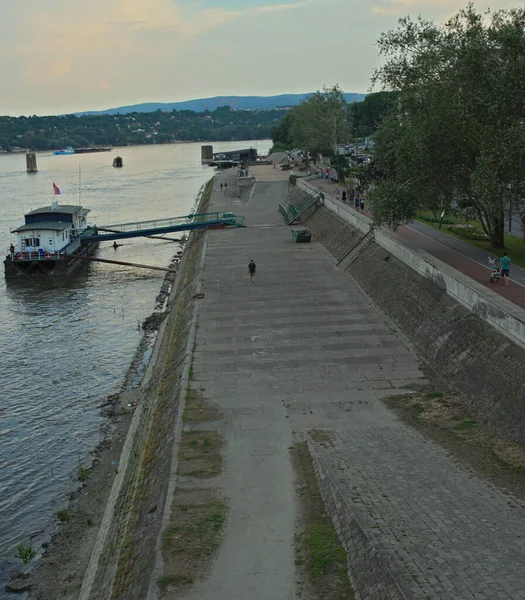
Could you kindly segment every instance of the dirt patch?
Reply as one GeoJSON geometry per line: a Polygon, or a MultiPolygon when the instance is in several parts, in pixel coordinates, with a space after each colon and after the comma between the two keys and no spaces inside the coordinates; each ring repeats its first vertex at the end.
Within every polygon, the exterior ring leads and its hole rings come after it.
{"type": "Polygon", "coordinates": [[[318,429],[309,431],[310,438],[321,445],[321,446],[326,447],[333,446],[333,436],[332,432],[323,430],[316,430],[318,429]]]}
{"type": "Polygon", "coordinates": [[[198,392],[190,389],[187,390],[185,408],[183,416],[183,421],[186,423],[219,421],[222,415],[221,411],[210,403],[202,399],[198,392]]]}
{"type": "Polygon", "coordinates": [[[320,493],[307,442],[300,442],[290,448],[292,462],[296,475],[296,489],[299,511],[295,541],[295,549],[298,596],[320,600],[353,600],[354,596],[347,572],[347,558],[320,493]]]}
{"type": "Polygon", "coordinates": [[[163,577],[157,580],[162,598],[177,598],[193,582],[207,573],[212,558],[219,548],[222,530],[227,514],[227,506],[216,489],[200,489],[180,490],[174,494],[170,523],[163,536],[162,544],[165,567],[163,577]]]}
{"type": "Polygon", "coordinates": [[[418,429],[422,434],[443,446],[456,458],[479,475],[487,479],[494,484],[505,488],[525,500],[525,449],[502,438],[498,431],[479,416],[474,407],[459,395],[445,394],[438,392],[428,392],[402,396],[396,396],[386,399],[385,404],[396,411],[402,420],[418,429]]]}

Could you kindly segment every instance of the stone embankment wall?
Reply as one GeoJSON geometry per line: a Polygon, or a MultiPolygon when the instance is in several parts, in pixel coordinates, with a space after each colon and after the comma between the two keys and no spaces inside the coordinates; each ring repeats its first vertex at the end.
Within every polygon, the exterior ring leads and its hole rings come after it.
{"type": "MultiPolygon", "coordinates": [[[[342,268],[354,279],[415,347],[433,379],[440,386],[460,393],[475,406],[482,418],[494,425],[508,438],[525,445],[525,350],[492,327],[485,318],[486,314],[477,314],[466,308],[452,297],[446,286],[447,282],[437,276],[425,277],[376,242],[375,232],[366,233],[353,226],[325,206],[313,209],[304,222],[312,231],[314,237],[328,249],[342,268]]],[[[295,203],[304,197],[304,191],[290,186],[289,202],[295,203]]]]}
{"type": "Polygon", "coordinates": [[[170,476],[176,422],[185,379],[184,368],[193,345],[190,334],[196,299],[199,262],[203,251],[204,237],[203,232],[191,232],[168,305],[169,313],[161,327],[159,334],[142,388],[142,398],[136,410],[119,464],[120,485],[114,484],[98,540],[85,576],[79,600],[106,600],[122,598],[129,600],[143,600],[147,597],[151,578],[155,566],[158,537],[162,522],[170,476]]]}
{"type": "MultiPolygon", "coordinates": [[[[525,311],[514,304],[431,255],[420,249],[408,246],[397,234],[384,228],[376,228],[373,233],[373,239],[383,248],[413,270],[441,286],[449,296],[471,311],[478,315],[486,322],[525,350],[525,311]]],[[[372,223],[371,219],[346,205],[325,195],[324,203],[327,208],[362,233],[369,233],[372,223]]],[[[311,194],[315,187],[303,179],[297,179],[297,188],[311,194]]]]}

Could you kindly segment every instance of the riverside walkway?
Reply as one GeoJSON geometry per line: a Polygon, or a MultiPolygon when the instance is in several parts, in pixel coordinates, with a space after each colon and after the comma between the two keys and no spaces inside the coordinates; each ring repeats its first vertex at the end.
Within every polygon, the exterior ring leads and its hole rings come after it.
{"type": "Polygon", "coordinates": [[[217,425],[225,438],[224,469],[217,482],[230,508],[222,543],[209,575],[196,583],[184,596],[185,600],[298,600],[299,595],[293,544],[297,509],[289,447],[314,429],[330,431],[331,444],[319,444],[309,437],[316,462],[329,475],[343,500],[338,504],[360,533],[349,540],[350,575],[357,600],[525,599],[525,590],[520,576],[525,557],[525,507],[458,464],[448,453],[399,420],[380,400],[426,382],[415,355],[354,282],[344,274],[321,244],[293,244],[290,227],[284,226],[276,205],[286,199],[287,183],[271,172],[265,182],[262,169],[254,189],[237,197],[234,178],[229,172],[216,177],[210,210],[239,212],[246,216],[246,229],[207,233],[194,358],[192,387],[220,410],[222,416],[217,425]],[[247,265],[252,257],[258,266],[254,284],[250,281],[247,265]],[[228,181],[228,193],[219,191],[220,181],[228,181]]]}
{"type": "MultiPolygon", "coordinates": [[[[490,269],[488,262],[488,253],[445,233],[418,222],[414,222],[410,225],[400,227],[395,231],[403,240],[408,247],[421,249],[510,301],[521,308],[525,308],[525,269],[511,265],[511,281],[508,286],[501,284],[493,284],[489,282],[490,269]]],[[[333,200],[337,185],[325,179],[313,179],[309,182],[315,187],[322,189],[333,200]]],[[[366,207],[363,212],[366,216],[373,217],[366,207]]],[[[346,205],[354,210],[353,203],[347,201],[346,205]]]]}

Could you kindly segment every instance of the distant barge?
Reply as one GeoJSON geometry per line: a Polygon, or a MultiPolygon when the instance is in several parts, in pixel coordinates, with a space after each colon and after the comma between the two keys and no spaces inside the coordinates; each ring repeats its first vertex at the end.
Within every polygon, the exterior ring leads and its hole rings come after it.
{"type": "Polygon", "coordinates": [[[75,154],[95,153],[100,152],[107,152],[112,151],[112,147],[103,146],[99,146],[95,147],[91,147],[75,148],[75,154]]]}
{"type": "Polygon", "coordinates": [[[5,273],[6,278],[26,276],[69,276],[86,263],[81,260],[77,260],[74,256],[87,256],[97,246],[96,242],[86,244],[82,242],[83,238],[97,233],[95,229],[87,226],[86,216],[90,211],[77,205],[61,205],[56,202],[51,205],[34,210],[25,215],[25,224],[13,231],[17,236],[17,246],[12,245],[9,253],[4,261],[5,273]]]}

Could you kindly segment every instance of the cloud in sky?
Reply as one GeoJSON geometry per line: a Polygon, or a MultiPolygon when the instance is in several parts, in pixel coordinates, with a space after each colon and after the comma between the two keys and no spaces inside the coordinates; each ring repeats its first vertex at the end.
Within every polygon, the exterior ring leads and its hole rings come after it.
{"type": "MultiPolygon", "coordinates": [[[[377,63],[376,40],[381,32],[394,27],[397,17],[410,13],[440,20],[448,17],[467,2],[458,0],[112,0],[26,0],[22,2],[4,2],[0,7],[0,51],[9,58],[0,64],[3,92],[0,98],[0,114],[48,114],[105,108],[148,101],[171,101],[218,95],[254,94],[267,95],[278,93],[311,91],[338,82],[346,91],[365,92],[369,86],[370,73],[377,63]]],[[[483,9],[488,1],[480,0],[476,5],[483,9]]],[[[510,5],[506,0],[495,0],[494,4],[510,5]]]]}

